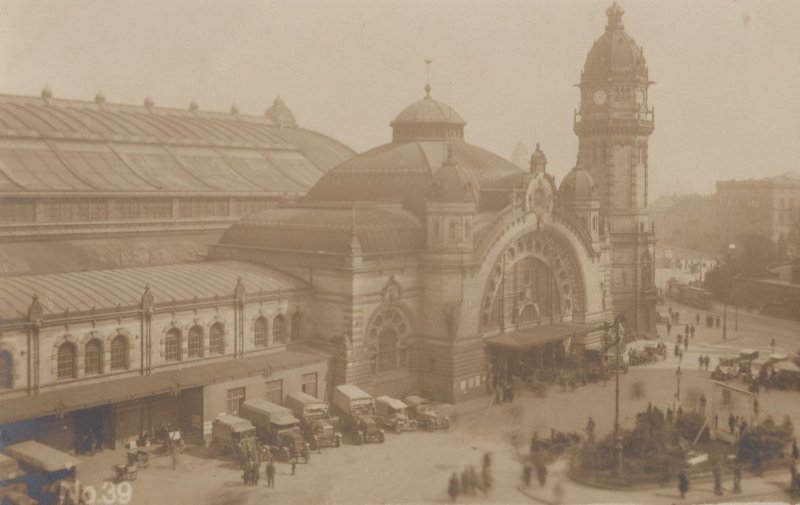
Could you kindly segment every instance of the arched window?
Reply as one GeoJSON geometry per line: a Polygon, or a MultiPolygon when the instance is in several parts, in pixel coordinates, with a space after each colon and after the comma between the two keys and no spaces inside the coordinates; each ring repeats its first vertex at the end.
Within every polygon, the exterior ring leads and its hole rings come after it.
{"type": "Polygon", "coordinates": [[[213,354],[223,354],[223,342],[224,328],[222,323],[216,323],[210,328],[209,341],[209,352],[213,354]]]}
{"type": "Polygon", "coordinates": [[[255,346],[260,347],[266,347],[268,344],[268,326],[267,319],[263,317],[258,317],[255,322],[254,327],[254,342],[255,346]]]}
{"type": "Polygon", "coordinates": [[[283,315],[279,315],[274,318],[273,323],[273,340],[275,343],[284,344],[286,343],[285,324],[285,319],[283,315]]]}
{"type": "Polygon", "coordinates": [[[100,343],[97,339],[93,339],[87,343],[84,350],[84,375],[94,375],[101,374],[103,371],[102,355],[103,351],[100,343]]]}
{"type": "Polygon", "coordinates": [[[57,353],[57,378],[60,379],[76,378],[76,350],[74,344],[67,342],[59,346],[57,353]]]}
{"type": "Polygon", "coordinates": [[[592,217],[592,231],[596,232],[597,230],[597,217],[596,215],[592,217]]]}
{"type": "Polygon", "coordinates": [[[180,330],[173,328],[168,331],[166,335],[164,344],[165,348],[165,361],[179,361],[181,358],[181,337],[180,330]]]}
{"type": "Polygon", "coordinates": [[[118,335],[111,341],[111,349],[110,370],[120,370],[128,368],[128,345],[127,338],[123,335],[118,335]]]}
{"type": "Polygon", "coordinates": [[[457,235],[457,227],[455,222],[450,220],[449,225],[449,237],[451,240],[455,240],[457,235]]]}
{"type": "Polygon", "coordinates": [[[375,360],[376,364],[376,372],[379,373],[408,367],[409,355],[408,348],[405,338],[409,330],[409,325],[406,319],[397,308],[387,308],[375,316],[368,333],[368,337],[374,342],[377,341],[375,360]]]}
{"type": "Polygon", "coordinates": [[[0,389],[13,389],[13,380],[12,357],[10,353],[6,351],[0,351],[0,389]]]}
{"type": "Polygon", "coordinates": [[[203,354],[203,348],[202,341],[203,329],[199,325],[194,325],[188,332],[188,358],[201,357],[203,354]]]}
{"type": "Polygon", "coordinates": [[[297,341],[301,339],[302,329],[302,314],[299,312],[295,312],[292,317],[291,322],[291,341],[297,341]]]}
{"type": "Polygon", "coordinates": [[[397,331],[392,327],[384,327],[379,334],[378,351],[378,371],[383,372],[393,370],[397,368],[397,331]]]}

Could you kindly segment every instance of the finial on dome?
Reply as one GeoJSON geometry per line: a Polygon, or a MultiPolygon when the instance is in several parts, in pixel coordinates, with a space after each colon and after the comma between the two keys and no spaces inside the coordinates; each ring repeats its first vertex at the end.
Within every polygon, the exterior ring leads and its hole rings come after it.
{"type": "Polygon", "coordinates": [[[100,91],[96,94],[95,98],[95,102],[99,105],[103,105],[106,101],[106,98],[102,91],[100,91]]]}
{"type": "Polygon", "coordinates": [[[432,89],[432,88],[428,82],[424,88],[426,94],[425,98],[430,98],[430,93],[432,89]]]}
{"type": "Polygon", "coordinates": [[[41,97],[44,99],[48,99],[52,98],[53,94],[53,93],[49,85],[46,85],[41,92],[41,97]]]}
{"type": "Polygon", "coordinates": [[[530,172],[534,175],[546,172],[547,159],[541,148],[539,143],[537,143],[536,148],[534,152],[531,156],[530,163],[530,172]]]}
{"type": "Polygon", "coordinates": [[[607,29],[620,29],[624,28],[622,21],[622,17],[624,14],[624,10],[616,1],[606,10],[606,14],[608,17],[608,22],[607,29]]]}

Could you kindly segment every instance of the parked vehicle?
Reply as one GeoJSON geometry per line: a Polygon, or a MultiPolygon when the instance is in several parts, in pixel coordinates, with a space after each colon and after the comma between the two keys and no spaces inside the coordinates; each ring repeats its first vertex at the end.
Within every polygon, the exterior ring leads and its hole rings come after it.
{"type": "Polygon", "coordinates": [[[664,358],[666,354],[666,348],[660,340],[636,340],[627,344],[626,349],[628,356],[628,363],[631,365],[636,365],[652,363],[664,358]]]}
{"type": "Polygon", "coordinates": [[[356,443],[372,442],[383,443],[385,439],[384,431],[380,428],[373,398],[355,385],[338,385],[333,392],[333,405],[340,417],[344,429],[354,434],[356,443]]]}
{"type": "Polygon", "coordinates": [[[667,297],[675,300],[686,305],[706,310],[710,309],[713,296],[709,291],[698,287],[688,285],[684,283],[680,282],[675,279],[669,279],[667,282],[667,297]]]}
{"type": "Polygon", "coordinates": [[[289,393],[285,400],[286,404],[300,421],[301,430],[306,440],[311,444],[311,448],[316,450],[322,447],[340,447],[342,434],[334,428],[339,424],[339,419],[331,416],[330,407],[327,401],[320,400],[304,392],[289,393]]]}
{"type": "Polygon", "coordinates": [[[0,502],[4,505],[36,505],[36,501],[27,494],[25,480],[26,474],[20,467],[17,461],[10,457],[0,453],[0,502]]]}
{"type": "Polygon", "coordinates": [[[147,468],[149,465],[149,452],[142,449],[134,449],[128,450],[127,455],[127,460],[128,464],[135,464],[139,467],[143,468],[147,468]]]}
{"type": "Polygon", "coordinates": [[[417,422],[409,418],[407,410],[408,406],[400,400],[385,395],[375,398],[376,412],[378,415],[381,426],[391,429],[399,434],[404,431],[416,431],[417,427],[417,422]]]}
{"type": "Polygon", "coordinates": [[[116,482],[131,481],[135,481],[138,476],[138,468],[135,462],[131,464],[119,465],[114,465],[115,474],[116,478],[116,482]]]}
{"type": "Polygon", "coordinates": [[[771,387],[779,389],[793,389],[800,390],[800,367],[790,361],[781,361],[773,364],[773,372],[769,380],[771,387]]]}
{"type": "Polygon", "coordinates": [[[7,446],[5,450],[6,454],[17,461],[20,468],[24,473],[23,481],[28,495],[41,505],[56,504],[60,488],[65,488],[69,489],[74,488],[72,481],[77,475],[77,466],[81,463],[77,458],[36,441],[27,441],[7,446]]]}
{"type": "Polygon", "coordinates": [[[225,414],[216,417],[212,422],[212,435],[211,446],[219,452],[225,455],[233,455],[238,459],[245,460],[253,454],[258,454],[259,450],[256,434],[256,428],[250,421],[237,416],[225,414]]]}
{"type": "Polygon", "coordinates": [[[271,454],[284,461],[289,461],[294,458],[303,458],[307,464],[310,454],[307,448],[300,429],[300,421],[293,416],[292,412],[289,408],[269,402],[265,400],[256,399],[246,401],[240,405],[239,412],[241,417],[250,421],[256,428],[256,435],[261,442],[269,446],[271,454]]]}
{"type": "Polygon", "coordinates": [[[627,351],[621,349],[619,362],[618,364],[616,354],[613,347],[604,353],[599,350],[590,349],[586,351],[584,365],[587,369],[587,375],[590,380],[608,379],[614,373],[617,368],[624,373],[627,373],[629,368],[627,351]]]}
{"type": "Polygon", "coordinates": [[[448,429],[450,426],[449,418],[440,411],[435,404],[433,404],[426,399],[420,396],[409,396],[404,400],[408,407],[408,411],[410,418],[416,421],[419,426],[427,430],[431,431],[439,429],[448,429]]]}
{"type": "Polygon", "coordinates": [[[730,355],[722,355],[718,357],[718,364],[711,375],[711,379],[725,381],[738,377],[741,373],[740,368],[741,357],[738,355],[728,354],[730,355]]]}

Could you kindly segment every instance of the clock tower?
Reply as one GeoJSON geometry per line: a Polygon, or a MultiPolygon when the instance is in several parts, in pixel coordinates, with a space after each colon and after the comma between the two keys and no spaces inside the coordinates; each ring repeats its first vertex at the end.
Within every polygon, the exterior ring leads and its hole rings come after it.
{"type": "Polygon", "coordinates": [[[654,127],[654,110],[648,99],[648,90],[651,83],[643,51],[625,31],[622,21],[623,10],[616,2],[605,11],[609,21],[604,32],[588,53],[579,86],[581,95],[579,110],[575,111],[574,130],[579,139],[578,159],[581,167],[592,175],[597,184],[604,225],[611,233],[613,273],[611,287],[614,313],[626,313],[631,327],[640,335],[646,332],[655,333],[655,285],[654,252],[655,245],[653,221],[648,208],[649,202],[648,188],[649,180],[648,141],[654,127]]]}

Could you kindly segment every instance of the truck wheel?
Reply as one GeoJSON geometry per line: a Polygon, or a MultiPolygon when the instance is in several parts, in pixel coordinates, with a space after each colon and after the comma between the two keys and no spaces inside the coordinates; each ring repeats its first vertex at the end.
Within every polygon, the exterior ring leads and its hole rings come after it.
{"type": "Polygon", "coordinates": [[[410,431],[417,431],[418,427],[418,425],[417,421],[412,420],[411,422],[410,420],[409,427],[410,431]]]}
{"type": "Polygon", "coordinates": [[[402,431],[402,427],[399,423],[395,423],[394,427],[394,431],[396,434],[400,434],[402,431]]]}
{"type": "Polygon", "coordinates": [[[379,431],[378,436],[378,443],[384,443],[385,440],[385,436],[383,431],[379,431]]]}
{"type": "Polygon", "coordinates": [[[436,429],[436,427],[435,422],[429,422],[425,423],[425,429],[428,431],[435,431],[436,429]]]}

